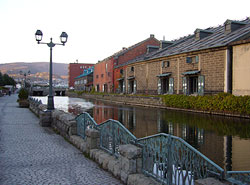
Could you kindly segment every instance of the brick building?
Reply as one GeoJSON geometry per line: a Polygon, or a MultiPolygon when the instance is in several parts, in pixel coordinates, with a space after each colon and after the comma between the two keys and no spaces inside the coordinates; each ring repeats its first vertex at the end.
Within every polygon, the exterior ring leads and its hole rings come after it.
{"type": "Polygon", "coordinates": [[[74,87],[75,82],[75,78],[83,73],[84,69],[86,69],[94,65],[94,64],[78,63],[70,63],[68,66],[68,85],[69,83],[68,87],[70,88],[74,87]]]}
{"type": "Polygon", "coordinates": [[[84,91],[88,91],[89,93],[92,89],[93,85],[93,76],[94,66],[93,66],[91,67],[90,67],[86,69],[84,69],[84,72],[80,75],[75,78],[75,82],[74,84],[75,90],[84,91]]]}
{"type": "Polygon", "coordinates": [[[119,52],[118,54],[114,56],[115,61],[114,64],[114,92],[120,93],[124,93],[127,92],[128,89],[126,83],[126,79],[124,78],[127,65],[125,64],[129,61],[146,54],[147,53],[151,52],[151,50],[159,49],[160,42],[151,34],[150,37],[128,48],[124,48],[123,51],[119,52]]]}
{"type": "Polygon", "coordinates": [[[101,61],[96,64],[95,63],[94,78],[94,86],[96,91],[99,92],[109,92],[107,93],[113,92],[113,83],[114,85],[113,76],[113,75],[114,57],[115,56],[111,56],[101,61]]]}
{"type": "MultiPolygon", "coordinates": [[[[133,59],[146,53],[148,51],[146,50],[154,49],[155,46],[158,50],[158,47],[160,43],[157,39],[154,38],[154,35],[150,35],[150,37],[128,48],[124,48],[111,56],[95,64],[94,79],[94,86],[96,91],[99,92],[120,92],[119,85],[123,83],[123,79],[122,79],[120,74],[120,70],[124,70],[125,66],[118,69],[114,69],[115,66],[118,66],[124,64],[128,61],[133,59]]],[[[120,85],[121,88],[124,85],[120,85]]]]}
{"type": "Polygon", "coordinates": [[[221,92],[234,92],[238,95],[249,94],[250,86],[245,84],[245,82],[239,82],[244,78],[249,78],[250,71],[249,54],[250,50],[246,49],[250,47],[246,40],[250,37],[250,20],[249,18],[243,21],[235,21],[227,20],[224,25],[204,30],[199,29],[195,30],[194,34],[168,43],[166,47],[140,57],[139,59],[128,61],[126,67],[123,78],[126,85],[131,87],[126,90],[126,93],[166,94],[187,94],[185,95],[197,94],[201,95],[206,94],[215,94],[221,92]],[[132,92],[131,89],[132,85],[134,86],[132,92]],[[238,41],[244,42],[244,45],[238,41]]]}

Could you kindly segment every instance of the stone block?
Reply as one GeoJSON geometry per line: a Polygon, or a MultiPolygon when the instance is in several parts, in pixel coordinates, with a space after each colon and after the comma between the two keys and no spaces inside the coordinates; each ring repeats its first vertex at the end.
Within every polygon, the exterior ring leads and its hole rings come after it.
{"type": "Polygon", "coordinates": [[[87,137],[94,138],[99,138],[100,136],[100,134],[98,130],[94,129],[86,129],[85,133],[87,137]]]}
{"type": "Polygon", "coordinates": [[[51,119],[52,121],[51,116],[51,111],[43,111],[43,113],[42,111],[40,115],[39,124],[43,127],[47,127],[51,126],[51,119]]]}
{"type": "Polygon", "coordinates": [[[98,149],[91,149],[90,152],[90,157],[91,159],[95,159],[95,156],[98,151],[101,151],[98,149]]]}
{"type": "Polygon", "coordinates": [[[103,169],[107,170],[108,168],[109,159],[110,161],[112,159],[110,155],[106,153],[104,153],[100,155],[99,158],[99,163],[102,167],[103,169]]]}
{"type": "Polygon", "coordinates": [[[117,163],[119,163],[119,160],[114,157],[115,156],[110,156],[110,159],[108,165],[108,171],[112,172],[113,174],[114,169],[114,165],[117,163]]]}
{"type": "Polygon", "coordinates": [[[216,179],[209,177],[210,178],[203,179],[199,179],[195,181],[195,185],[225,185],[228,183],[224,183],[216,179]]]}
{"type": "Polygon", "coordinates": [[[130,174],[128,174],[122,170],[121,171],[121,181],[125,183],[126,184],[127,184],[128,176],[130,174]]]}
{"type": "Polygon", "coordinates": [[[125,157],[129,159],[135,159],[139,157],[141,157],[142,153],[142,149],[134,145],[130,144],[125,144],[127,145],[120,145],[119,148],[120,154],[125,157]]]}
{"type": "Polygon", "coordinates": [[[119,160],[118,160],[114,163],[113,170],[112,172],[115,177],[119,177],[120,179],[121,173],[121,164],[119,160]]]}
{"type": "Polygon", "coordinates": [[[128,174],[131,174],[136,173],[136,159],[129,159],[125,157],[121,156],[120,158],[121,164],[121,171],[123,171],[128,174]]]}

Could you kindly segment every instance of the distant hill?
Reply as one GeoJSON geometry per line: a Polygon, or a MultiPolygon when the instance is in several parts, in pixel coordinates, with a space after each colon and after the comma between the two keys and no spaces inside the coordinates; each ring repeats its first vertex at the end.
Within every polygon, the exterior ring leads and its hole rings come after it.
{"type": "MultiPolygon", "coordinates": [[[[37,62],[31,63],[19,62],[15,62],[17,63],[12,63],[0,64],[0,70],[2,73],[6,73],[11,75],[15,75],[20,73],[20,71],[26,72],[26,74],[29,70],[31,74],[44,73],[49,72],[49,62],[37,62]]],[[[53,63],[53,74],[60,76],[64,76],[64,77],[68,75],[68,64],[60,63],[53,63]]]]}

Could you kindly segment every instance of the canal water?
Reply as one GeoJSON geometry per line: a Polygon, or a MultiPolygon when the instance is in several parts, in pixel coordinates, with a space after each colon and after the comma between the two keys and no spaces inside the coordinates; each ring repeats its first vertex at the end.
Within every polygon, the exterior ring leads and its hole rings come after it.
{"type": "MultiPolygon", "coordinates": [[[[119,104],[113,104],[106,102],[85,99],[62,97],[54,97],[55,107],[62,110],[76,114],[86,111],[94,118],[97,123],[101,123],[108,119],[114,119],[119,121],[127,128],[138,138],[139,138],[159,133],[165,133],[174,135],[182,138],[206,156],[224,169],[239,171],[250,170],[250,121],[246,119],[231,118],[220,116],[205,115],[201,114],[167,110],[165,109],[148,108],[140,107],[126,106],[119,104]]],[[[47,102],[47,97],[34,97],[41,99],[45,105],[47,102]]]]}

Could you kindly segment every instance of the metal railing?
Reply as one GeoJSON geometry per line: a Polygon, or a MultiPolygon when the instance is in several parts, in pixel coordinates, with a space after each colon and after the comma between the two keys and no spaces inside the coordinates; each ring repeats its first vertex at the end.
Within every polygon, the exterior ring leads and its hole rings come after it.
{"type": "Polygon", "coordinates": [[[224,170],[194,148],[182,139],[178,137],[167,134],[162,133],[151,136],[139,139],[138,138],[138,142],[144,145],[143,150],[143,165],[142,170],[144,173],[153,177],[159,181],[165,184],[174,184],[193,185],[196,179],[202,179],[207,177],[216,176],[216,178],[222,179],[224,175],[224,170]]]}
{"type": "Polygon", "coordinates": [[[133,134],[118,121],[110,119],[105,122],[99,125],[98,124],[98,129],[100,132],[100,147],[110,153],[115,155],[117,157],[119,154],[119,145],[128,144],[132,142],[135,143],[137,139],[133,134]]]}
{"type": "Polygon", "coordinates": [[[100,131],[100,147],[108,152],[117,156],[119,155],[119,145],[125,144],[129,144],[130,142],[134,142],[135,144],[136,138],[127,128],[126,128],[118,121],[110,119],[98,125],[94,120],[89,114],[85,112],[76,117],[77,125],[77,134],[83,138],[84,140],[85,136],[85,133],[86,129],[90,128],[94,128],[100,131]]]}
{"type": "Polygon", "coordinates": [[[226,179],[230,182],[234,184],[241,185],[249,185],[250,183],[250,171],[228,171],[226,174],[226,179]]]}
{"type": "Polygon", "coordinates": [[[94,119],[88,114],[90,113],[85,112],[79,115],[75,118],[77,123],[77,134],[80,136],[84,139],[85,137],[85,133],[86,129],[93,128],[97,129],[98,124],[94,121],[94,119]]]}
{"type": "Polygon", "coordinates": [[[250,171],[230,171],[226,172],[220,167],[182,139],[178,137],[163,133],[158,134],[138,139],[126,128],[118,121],[110,119],[98,125],[90,115],[86,112],[76,117],[77,125],[77,134],[84,138],[85,138],[85,130],[88,128],[94,128],[100,131],[100,147],[115,156],[119,156],[119,145],[133,143],[142,148],[142,171],[143,173],[152,177],[164,184],[173,185],[171,184],[182,185],[194,185],[194,180],[210,177],[214,177],[221,180],[226,180],[235,184],[242,185],[250,184],[250,171]]]}

